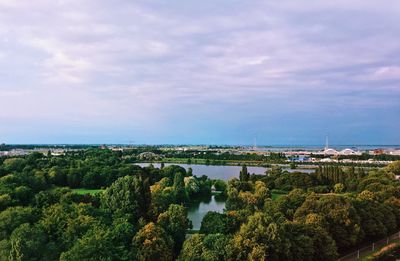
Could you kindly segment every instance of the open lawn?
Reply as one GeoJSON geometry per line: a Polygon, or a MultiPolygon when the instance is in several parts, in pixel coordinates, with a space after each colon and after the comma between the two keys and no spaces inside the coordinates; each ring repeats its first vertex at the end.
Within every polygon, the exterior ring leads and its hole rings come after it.
{"type": "Polygon", "coordinates": [[[101,192],[105,189],[90,189],[81,188],[77,189],[72,189],[72,191],[76,193],[81,195],[88,194],[96,194],[101,192]]]}
{"type": "Polygon", "coordinates": [[[271,196],[272,200],[276,200],[281,197],[288,194],[289,192],[278,190],[273,189],[271,192],[271,196]]]}

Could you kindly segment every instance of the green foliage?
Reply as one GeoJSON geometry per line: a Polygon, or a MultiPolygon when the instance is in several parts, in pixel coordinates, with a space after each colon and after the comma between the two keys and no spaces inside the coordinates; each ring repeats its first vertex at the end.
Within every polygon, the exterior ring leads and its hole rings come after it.
{"type": "Polygon", "coordinates": [[[392,173],[395,175],[400,175],[400,160],[396,160],[398,161],[395,161],[389,164],[385,169],[387,172],[392,173]]]}
{"type": "Polygon", "coordinates": [[[241,226],[240,231],[234,236],[229,245],[227,252],[227,256],[229,260],[278,260],[279,254],[279,249],[283,242],[283,232],[278,225],[274,222],[270,216],[262,213],[255,213],[254,215],[250,216],[247,223],[241,226]]]}
{"type": "Polygon", "coordinates": [[[201,223],[200,233],[207,234],[218,234],[218,233],[222,234],[226,233],[226,227],[227,225],[226,216],[227,215],[216,212],[210,211],[203,217],[203,219],[201,223]]]}
{"type": "Polygon", "coordinates": [[[186,210],[183,206],[171,204],[166,212],[159,214],[157,224],[161,227],[170,235],[171,235],[174,242],[175,255],[178,255],[184,241],[187,229],[192,228],[191,223],[188,219],[186,210]]]}
{"type": "Polygon", "coordinates": [[[249,181],[250,176],[247,170],[247,166],[245,165],[243,165],[242,168],[241,172],[240,170],[239,179],[241,181],[245,181],[243,182],[249,181]]]}
{"type": "Polygon", "coordinates": [[[25,223],[16,228],[11,235],[10,239],[10,243],[11,247],[9,259],[14,260],[40,260],[42,256],[46,256],[46,245],[47,241],[46,234],[39,228],[35,226],[25,223]]]}
{"type": "Polygon", "coordinates": [[[344,248],[349,247],[357,243],[361,235],[361,226],[359,217],[350,200],[345,197],[333,195],[326,195],[319,197],[312,193],[296,211],[294,216],[294,220],[307,224],[313,224],[322,228],[329,232],[339,248],[344,248]]]}
{"type": "Polygon", "coordinates": [[[153,223],[147,223],[134,237],[132,243],[134,250],[137,251],[135,257],[136,258],[141,261],[154,260],[159,260],[166,261],[173,260],[174,255],[173,252],[173,241],[170,236],[168,236],[162,228],[153,223]]]}
{"type": "MultiPolygon", "coordinates": [[[[180,166],[169,166],[158,169],[153,166],[143,168],[130,164],[132,158],[125,158],[129,153],[92,148],[86,150],[70,152],[60,157],[46,157],[37,153],[28,156],[0,159],[0,260],[175,260],[288,260],[336,260],[339,253],[364,241],[380,238],[400,228],[400,184],[394,177],[398,170],[398,161],[382,169],[367,170],[351,167],[345,168],[335,165],[321,167],[314,173],[286,172],[276,165],[265,175],[250,175],[244,165],[238,179],[233,179],[226,183],[220,180],[211,181],[207,176],[195,177],[180,166]],[[210,195],[212,185],[227,197],[225,213],[209,212],[203,219],[200,232],[205,234],[196,234],[186,237],[187,230],[190,226],[186,211],[185,204],[203,195],[210,195]]],[[[222,153],[219,157],[211,154],[199,155],[213,164],[220,164],[237,156],[222,153]]],[[[266,162],[271,159],[282,160],[279,154],[266,157],[250,153],[239,157],[246,159],[259,159],[266,162]]],[[[182,152],[181,157],[196,162],[197,156],[191,152],[182,152]]]]}
{"type": "Polygon", "coordinates": [[[67,251],[62,253],[60,257],[60,261],[77,260],[111,260],[118,260],[127,259],[127,256],[121,255],[120,250],[116,247],[110,232],[107,228],[103,227],[95,227],[87,232],[84,236],[80,239],[67,251]]]}
{"type": "Polygon", "coordinates": [[[198,181],[195,177],[191,176],[189,177],[185,177],[184,179],[185,189],[187,193],[189,198],[193,198],[195,196],[199,194],[200,190],[200,185],[198,181]]]}
{"type": "Polygon", "coordinates": [[[25,223],[29,223],[32,224],[37,221],[38,215],[34,209],[30,207],[25,207],[17,206],[15,207],[11,207],[5,210],[0,213],[0,240],[7,239],[9,238],[11,234],[16,228],[25,223]]]}
{"type": "Polygon", "coordinates": [[[370,199],[365,199],[361,200],[360,199],[352,201],[357,213],[360,217],[361,228],[364,233],[366,238],[373,239],[380,238],[394,231],[397,226],[396,221],[396,217],[393,212],[391,208],[385,205],[370,199]]]}
{"type": "Polygon", "coordinates": [[[169,183],[168,178],[163,178],[163,179],[152,186],[151,187],[151,212],[153,217],[158,217],[159,214],[167,210],[170,204],[175,203],[175,193],[173,187],[169,187],[168,185],[169,183]]]}
{"type": "Polygon", "coordinates": [[[215,186],[216,191],[220,191],[223,193],[221,194],[226,194],[227,187],[227,183],[225,181],[218,179],[219,180],[214,180],[213,182],[214,188],[215,186]]]}
{"type": "Polygon", "coordinates": [[[221,234],[212,234],[208,235],[198,234],[194,234],[187,239],[184,244],[182,249],[181,254],[178,259],[183,261],[216,260],[226,260],[226,246],[228,243],[229,239],[225,236],[221,234]]]}
{"type": "Polygon", "coordinates": [[[285,242],[285,247],[281,255],[280,259],[285,260],[329,260],[333,261],[337,259],[337,251],[335,241],[331,238],[327,232],[320,228],[307,224],[301,224],[293,222],[288,222],[284,224],[285,242]]]}
{"type": "Polygon", "coordinates": [[[337,193],[342,193],[344,190],[344,185],[342,183],[338,183],[334,185],[334,192],[337,193]]]}
{"type": "Polygon", "coordinates": [[[177,172],[174,177],[174,185],[173,185],[175,197],[177,203],[182,203],[187,201],[188,199],[188,197],[185,188],[184,178],[184,174],[181,172],[177,172]]]}
{"type": "Polygon", "coordinates": [[[150,190],[148,182],[137,177],[127,176],[119,179],[115,182],[108,188],[104,192],[101,198],[103,207],[109,210],[117,216],[122,216],[127,215],[135,224],[139,219],[141,217],[145,217],[148,213],[150,206],[150,190]]]}

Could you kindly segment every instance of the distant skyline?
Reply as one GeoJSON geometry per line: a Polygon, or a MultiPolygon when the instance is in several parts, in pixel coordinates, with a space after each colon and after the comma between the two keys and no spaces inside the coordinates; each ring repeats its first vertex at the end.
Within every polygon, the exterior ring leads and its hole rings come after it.
{"type": "Polygon", "coordinates": [[[323,145],[328,134],[330,144],[400,144],[400,0],[272,1],[207,0],[203,1],[153,0],[126,1],[62,0],[57,1],[43,0],[31,1],[0,0],[0,143],[29,144],[106,144],[110,143],[161,144],[252,144],[255,137],[258,145],[323,145]]]}

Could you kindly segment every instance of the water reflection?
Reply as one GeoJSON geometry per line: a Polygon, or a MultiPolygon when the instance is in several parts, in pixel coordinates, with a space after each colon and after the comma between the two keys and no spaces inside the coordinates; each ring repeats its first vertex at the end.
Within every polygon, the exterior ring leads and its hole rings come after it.
{"type": "Polygon", "coordinates": [[[216,196],[212,195],[212,196],[200,198],[188,204],[188,217],[192,222],[193,228],[191,229],[195,230],[199,230],[201,226],[201,222],[203,218],[207,213],[209,211],[213,211],[217,212],[222,213],[225,207],[225,198],[221,196],[216,196]]]}

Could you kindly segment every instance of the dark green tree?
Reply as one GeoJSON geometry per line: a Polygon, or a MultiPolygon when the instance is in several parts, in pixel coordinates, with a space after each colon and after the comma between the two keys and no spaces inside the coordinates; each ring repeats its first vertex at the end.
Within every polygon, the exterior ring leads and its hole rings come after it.
{"type": "Polygon", "coordinates": [[[104,208],[110,210],[114,214],[118,216],[122,216],[127,215],[134,224],[142,217],[146,217],[150,206],[149,202],[151,199],[149,191],[148,181],[142,181],[140,178],[131,176],[126,176],[119,179],[113,183],[110,187],[106,189],[102,195],[101,201],[104,208]]]}
{"type": "Polygon", "coordinates": [[[240,172],[239,177],[240,181],[245,181],[243,182],[249,181],[250,176],[247,169],[247,166],[244,164],[242,167],[242,168],[240,172]]]}
{"type": "Polygon", "coordinates": [[[159,215],[157,224],[162,227],[167,234],[171,236],[174,242],[174,249],[175,255],[178,255],[183,243],[185,239],[187,229],[191,228],[191,223],[187,217],[187,215],[185,207],[178,205],[173,204],[169,206],[168,210],[164,212],[159,215]]]}

